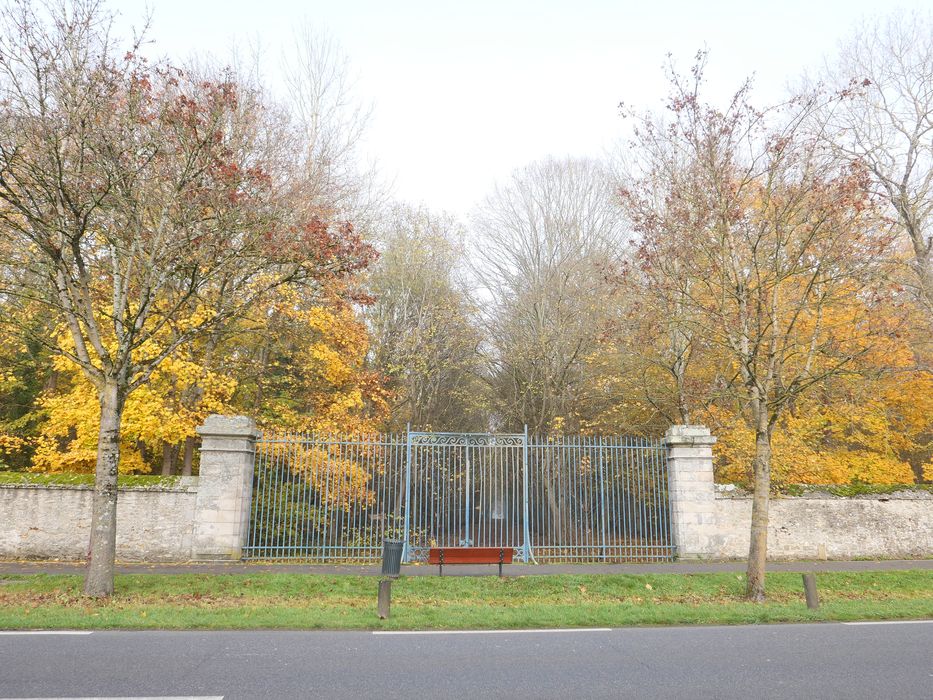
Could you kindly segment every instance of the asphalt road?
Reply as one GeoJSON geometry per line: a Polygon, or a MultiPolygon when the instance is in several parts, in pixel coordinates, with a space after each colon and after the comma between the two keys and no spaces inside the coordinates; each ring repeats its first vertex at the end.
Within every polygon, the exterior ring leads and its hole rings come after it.
{"type": "Polygon", "coordinates": [[[933,621],[916,623],[776,625],[766,626],[649,628],[478,633],[262,632],[95,632],[88,634],[42,634],[0,633],[0,697],[118,697],[187,696],[239,698],[487,698],[743,698],[933,698],[933,621]]]}

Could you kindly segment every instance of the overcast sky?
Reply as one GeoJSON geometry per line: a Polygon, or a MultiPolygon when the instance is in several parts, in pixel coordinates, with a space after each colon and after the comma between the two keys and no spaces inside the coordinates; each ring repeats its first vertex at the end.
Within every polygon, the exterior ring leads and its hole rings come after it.
{"type": "MultiPolygon", "coordinates": [[[[261,43],[271,55],[292,40],[294,27],[304,22],[336,39],[351,62],[359,99],[375,106],[365,149],[393,183],[395,197],[464,215],[494,184],[530,161],[550,155],[600,155],[617,143],[626,128],[617,112],[620,100],[641,107],[656,106],[665,90],[661,65],[669,51],[686,70],[695,51],[706,46],[711,52],[708,74],[712,96],[726,96],[753,72],[761,99],[777,99],[803,69],[817,67],[859,18],[872,16],[885,4],[866,0],[698,1],[615,2],[590,0],[517,2],[484,0],[419,2],[363,0],[300,1],[296,0],[124,0],[110,4],[121,12],[121,24],[138,23],[147,7],[152,11],[155,52],[180,61],[198,52],[225,58],[234,44],[261,43]]],[[[900,7],[927,8],[930,2],[902,0],[900,7]]]]}

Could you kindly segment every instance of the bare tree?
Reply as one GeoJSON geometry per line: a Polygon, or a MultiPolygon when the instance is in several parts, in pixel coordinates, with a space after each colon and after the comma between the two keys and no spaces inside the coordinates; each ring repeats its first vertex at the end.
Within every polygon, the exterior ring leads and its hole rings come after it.
{"type": "Polygon", "coordinates": [[[486,396],[480,381],[480,336],[474,305],[459,274],[464,257],[461,227],[451,217],[433,214],[422,208],[397,205],[387,212],[379,228],[380,258],[370,272],[368,289],[375,299],[364,311],[371,333],[371,353],[374,367],[388,377],[395,397],[392,413],[394,427],[403,427],[408,423],[419,428],[448,429],[485,428],[483,409],[486,396]]]}
{"type": "Polygon", "coordinates": [[[289,170],[283,145],[295,136],[227,76],[208,81],[167,65],[150,65],[139,53],[140,40],[124,51],[111,33],[111,18],[97,0],[76,0],[68,4],[41,6],[19,1],[3,11],[0,44],[0,219],[3,257],[3,293],[14,299],[42,304],[70,330],[71,346],[64,347],[47,338],[41,339],[52,351],[64,354],[80,368],[98,391],[101,410],[86,595],[105,596],[113,592],[118,468],[122,412],[128,395],[147,380],[158,365],[182,345],[236,316],[272,288],[290,281],[317,286],[322,278],[344,275],[366,264],[369,252],[347,228],[329,226],[325,209],[303,205],[299,194],[307,187],[289,170]]]}
{"type": "Polygon", "coordinates": [[[908,240],[912,250],[917,292],[927,311],[927,317],[933,321],[933,14],[898,12],[880,20],[864,22],[843,46],[835,62],[826,69],[824,79],[842,98],[829,105],[818,122],[823,135],[839,156],[862,163],[871,174],[874,193],[885,203],[897,228],[908,240]]]}
{"type": "Polygon", "coordinates": [[[358,100],[349,59],[332,36],[307,25],[301,25],[295,30],[293,41],[283,51],[282,70],[287,91],[282,100],[302,131],[301,149],[296,149],[293,156],[305,171],[305,181],[314,184],[315,190],[309,194],[329,207],[336,207],[339,217],[354,221],[357,228],[372,229],[386,202],[386,193],[380,182],[375,163],[365,163],[360,148],[371,120],[372,107],[358,100]]]}
{"type": "Polygon", "coordinates": [[[473,262],[482,295],[488,298],[486,320],[490,377],[498,396],[500,417],[512,425],[526,424],[534,431],[547,431],[555,419],[569,420],[573,429],[574,409],[584,375],[584,363],[599,334],[607,284],[604,273],[622,253],[625,234],[614,206],[615,189],[605,166],[593,160],[550,160],[536,163],[516,172],[508,183],[495,189],[473,216],[473,262]]]}

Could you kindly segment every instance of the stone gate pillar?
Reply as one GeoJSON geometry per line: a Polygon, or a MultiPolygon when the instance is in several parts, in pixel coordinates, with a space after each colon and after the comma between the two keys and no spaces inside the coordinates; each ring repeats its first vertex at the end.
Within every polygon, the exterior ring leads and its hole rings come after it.
{"type": "Polygon", "coordinates": [[[672,533],[676,554],[680,558],[703,558],[711,555],[710,537],[715,530],[715,495],[712,447],[716,440],[705,426],[674,425],[669,428],[664,439],[667,449],[670,500],[672,520],[672,533]]]}
{"type": "Polygon", "coordinates": [[[258,435],[254,420],[243,416],[224,416],[213,414],[196,431],[201,437],[199,484],[195,510],[193,554],[195,559],[215,560],[220,559],[239,559],[246,542],[250,517],[256,439],[258,435]]]}

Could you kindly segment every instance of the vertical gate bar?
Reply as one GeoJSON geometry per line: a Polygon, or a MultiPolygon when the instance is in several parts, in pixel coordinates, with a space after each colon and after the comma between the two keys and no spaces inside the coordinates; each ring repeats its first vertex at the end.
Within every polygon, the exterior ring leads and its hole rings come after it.
{"type": "Polygon", "coordinates": [[[641,526],[641,501],[642,499],[640,461],[641,455],[639,439],[636,435],[632,440],[634,446],[633,453],[634,460],[633,464],[634,468],[633,474],[634,478],[634,487],[637,498],[633,508],[635,529],[639,533],[639,538],[637,541],[636,556],[640,557],[642,552],[641,547],[643,543],[643,534],[641,526]]]}
{"type": "Polygon", "coordinates": [[[645,451],[643,447],[644,439],[640,437],[636,438],[638,446],[638,492],[640,505],[641,519],[641,531],[642,535],[641,542],[642,546],[641,555],[644,559],[647,541],[646,533],[647,534],[646,522],[648,518],[647,505],[645,495],[645,473],[644,469],[645,463],[645,451]]]}
{"type": "Polygon", "coordinates": [[[485,504],[485,498],[486,494],[484,468],[484,459],[489,446],[485,444],[477,444],[474,450],[475,459],[474,476],[474,483],[477,487],[473,494],[476,496],[473,508],[473,512],[474,528],[477,534],[475,540],[471,536],[471,544],[478,546],[485,546],[483,520],[481,516],[482,510],[485,504]]]}
{"type": "Polygon", "coordinates": [[[585,459],[581,462],[588,467],[585,473],[581,471],[581,475],[584,479],[585,497],[586,508],[585,512],[587,521],[585,534],[586,536],[585,549],[581,550],[581,559],[588,559],[595,555],[594,536],[596,526],[594,519],[595,506],[594,499],[595,484],[592,446],[594,441],[592,436],[583,436],[585,459]]]}
{"type": "MultiPolygon", "coordinates": [[[[552,519],[555,521],[550,543],[552,547],[556,545],[562,545],[564,534],[564,522],[563,513],[564,499],[561,497],[564,493],[563,482],[563,461],[564,450],[563,437],[558,437],[551,451],[551,462],[550,466],[555,468],[554,475],[557,485],[555,491],[555,502],[557,507],[552,519]]],[[[560,550],[556,550],[552,548],[552,556],[556,556],[560,550]]]]}
{"type": "Polygon", "coordinates": [[[285,490],[285,485],[283,481],[282,468],[282,463],[287,457],[286,453],[288,444],[287,442],[283,442],[279,449],[276,450],[276,456],[275,469],[277,488],[273,495],[271,524],[273,529],[271,531],[273,536],[271,544],[272,549],[271,554],[274,557],[281,553],[281,537],[280,533],[281,511],[281,505],[282,495],[285,490]]]}
{"type": "Polygon", "coordinates": [[[492,521],[490,517],[490,503],[491,489],[494,485],[494,479],[490,478],[490,471],[494,462],[496,453],[500,449],[495,443],[495,438],[488,438],[486,444],[479,451],[479,468],[480,498],[478,503],[477,518],[480,529],[480,546],[492,546],[494,542],[491,536],[492,521]]]}
{"type": "Polygon", "coordinates": [[[625,547],[629,557],[632,555],[635,538],[635,534],[632,527],[632,496],[631,477],[632,473],[631,462],[631,458],[632,452],[628,445],[629,440],[619,440],[623,445],[620,450],[619,454],[622,464],[622,522],[625,528],[625,547]]]}
{"type": "Polygon", "coordinates": [[[571,511],[574,525],[574,547],[570,552],[575,555],[582,551],[578,548],[583,544],[585,539],[583,531],[584,527],[583,522],[581,505],[583,501],[582,492],[582,474],[580,468],[582,465],[582,453],[581,446],[582,436],[574,435],[572,441],[574,445],[572,471],[574,487],[574,507],[571,511]]]}
{"type": "Polygon", "coordinates": [[[566,477],[564,469],[568,447],[565,437],[560,436],[556,444],[557,448],[555,455],[556,460],[554,463],[558,484],[556,492],[557,510],[557,530],[552,544],[556,547],[552,553],[558,562],[566,544],[565,539],[568,535],[569,528],[567,524],[566,510],[567,498],[569,494],[569,482],[566,477]]]}
{"type": "Polygon", "coordinates": [[[626,495],[625,474],[625,451],[622,445],[622,435],[615,437],[615,454],[613,458],[615,463],[616,481],[616,516],[617,522],[616,529],[619,534],[619,557],[627,557],[629,540],[628,535],[628,526],[625,520],[628,514],[625,502],[626,495]]]}
{"type": "Polygon", "coordinates": [[[668,559],[673,560],[676,554],[676,544],[674,540],[672,518],[672,499],[670,489],[670,467],[666,449],[663,439],[659,439],[659,451],[663,466],[664,472],[664,481],[665,491],[667,495],[667,503],[665,509],[665,514],[667,529],[668,559]]]}
{"type": "Polygon", "coordinates": [[[348,507],[348,485],[343,473],[347,466],[352,467],[352,459],[350,446],[347,442],[344,435],[337,433],[335,437],[335,443],[337,451],[334,462],[334,466],[336,493],[335,503],[337,508],[338,522],[334,530],[334,536],[330,550],[331,558],[335,560],[341,558],[341,545],[346,539],[348,507]]]}
{"type": "Polygon", "coordinates": [[[348,436],[346,440],[351,441],[353,457],[350,466],[351,471],[350,475],[351,479],[347,483],[348,526],[344,536],[344,548],[345,558],[352,558],[353,554],[351,548],[358,539],[360,534],[358,522],[360,507],[360,494],[366,490],[365,481],[356,488],[352,481],[353,471],[361,472],[363,468],[363,453],[366,439],[364,435],[354,436],[348,436]]]}
{"type": "Polygon", "coordinates": [[[618,451],[617,447],[618,441],[616,436],[610,436],[609,459],[609,466],[611,471],[610,508],[610,532],[612,536],[612,547],[613,558],[617,559],[621,557],[621,551],[619,548],[619,543],[624,541],[621,536],[620,530],[619,505],[620,498],[619,483],[619,476],[617,463],[618,451]]]}
{"type": "Polygon", "coordinates": [[[257,532],[257,519],[262,498],[263,491],[265,487],[265,480],[263,474],[263,460],[265,448],[265,436],[263,435],[257,442],[256,446],[254,468],[254,487],[252,499],[250,506],[250,529],[248,543],[250,556],[255,556],[255,552],[257,532]]]}
{"type": "Polygon", "coordinates": [[[528,427],[526,423],[524,427],[522,445],[522,478],[523,500],[522,512],[523,524],[523,560],[526,564],[531,560],[532,556],[529,515],[529,486],[528,463],[528,452],[529,448],[528,427]]]}
{"type": "Polygon", "coordinates": [[[277,528],[278,532],[276,552],[278,559],[287,554],[287,504],[288,494],[291,486],[289,476],[290,454],[294,440],[285,445],[278,466],[280,482],[284,485],[279,492],[276,508],[277,514],[277,528]]]}
{"type": "Polygon", "coordinates": [[[614,478],[614,470],[612,466],[613,450],[613,436],[608,436],[604,438],[605,457],[604,482],[604,489],[606,486],[606,480],[608,479],[608,489],[606,493],[606,516],[605,520],[606,542],[606,550],[607,556],[611,559],[615,559],[614,545],[616,541],[614,534],[615,523],[614,500],[615,483],[614,478]]]}
{"type": "Polygon", "coordinates": [[[318,447],[318,433],[312,429],[307,435],[307,442],[305,447],[308,452],[308,471],[309,481],[307,497],[307,502],[310,515],[308,522],[306,535],[304,539],[304,552],[307,557],[317,559],[320,554],[318,550],[318,539],[322,524],[321,510],[323,503],[322,493],[323,482],[319,474],[320,451],[318,447]]]}
{"type": "Polygon", "coordinates": [[[605,488],[604,460],[605,456],[604,439],[600,435],[599,442],[599,472],[598,476],[599,480],[600,512],[600,536],[601,556],[603,563],[607,560],[606,537],[607,514],[606,509],[607,506],[605,488]]]}
{"type": "Polygon", "coordinates": [[[655,546],[652,551],[655,559],[663,550],[658,548],[663,546],[663,537],[661,525],[662,511],[660,481],[659,467],[657,456],[658,456],[654,438],[650,438],[650,443],[651,447],[650,451],[652,468],[652,487],[654,495],[653,504],[654,506],[655,546]]]}
{"type": "Polygon", "coordinates": [[[331,472],[331,457],[332,441],[329,432],[321,435],[321,468],[324,479],[324,497],[321,510],[322,514],[320,533],[320,557],[322,561],[326,561],[332,528],[331,517],[331,472]]]}
{"type": "Polygon", "coordinates": [[[342,465],[346,465],[349,461],[348,456],[349,451],[343,437],[339,432],[333,436],[336,453],[333,461],[334,473],[335,496],[334,500],[335,506],[336,520],[329,552],[331,560],[338,559],[340,555],[340,544],[343,540],[346,527],[346,520],[347,510],[345,506],[346,498],[346,481],[343,475],[342,465]]]}
{"type": "Polygon", "coordinates": [[[581,533],[581,548],[577,550],[581,561],[585,560],[590,553],[591,539],[591,497],[590,490],[589,446],[590,440],[588,436],[582,435],[578,438],[580,443],[579,467],[578,471],[581,484],[581,507],[580,511],[581,533]]]}
{"type": "Polygon", "coordinates": [[[326,514],[328,494],[327,456],[325,438],[318,432],[312,430],[312,440],[314,459],[314,469],[317,486],[317,504],[315,518],[316,525],[312,536],[313,550],[318,560],[322,560],[325,553],[324,540],[327,530],[326,514]]]}
{"type": "Polygon", "coordinates": [[[354,501],[350,543],[352,548],[347,551],[348,558],[352,560],[358,560],[364,540],[364,533],[361,518],[368,488],[368,472],[366,468],[369,437],[368,433],[361,433],[357,438],[357,461],[356,468],[362,477],[359,486],[351,491],[354,501]]]}
{"type": "Polygon", "coordinates": [[[565,534],[567,541],[562,543],[566,549],[562,550],[562,558],[573,552],[573,547],[575,540],[575,526],[573,505],[575,493],[575,483],[573,471],[573,463],[575,452],[575,441],[572,436],[567,438],[563,438],[564,452],[565,459],[562,465],[565,471],[565,477],[567,481],[567,491],[568,497],[565,502],[566,506],[564,517],[566,523],[565,534]]]}
{"type": "Polygon", "coordinates": [[[301,480],[298,461],[301,450],[301,441],[296,441],[289,455],[289,463],[286,471],[290,486],[287,493],[286,508],[286,524],[285,529],[286,549],[282,552],[290,557],[295,556],[295,530],[294,517],[296,513],[296,494],[297,482],[301,480]]]}
{"type": "Polygon", "coordinates": [[[651,440],[651,454],[654,473],[653,479],[655,498],[655,521],[657,536],[658,538],[656,544],[658,548],[654,550],[656,558],[660,558],[664,551],[664,504],[662,503],[661,484],[661,473],[660,464],[658,461],[658,451],[653,437],[651,440]]]}
{"type": "Polygon", "coordinates": [[[646,558],[653,559],[653,548],[656,540],[655,525],[653,516],[654,502],[654,495],[652,487],[652,464],[650,446],[650,438],[645,437],[643,440],[643,451],[646,475],[645,488],[646,514],[646,527],[648,534],[646,545],[646,558]]]}
{"type": "Polygon", "coordinates": [[[558,512],[560,505],[559,501],[554,497],[556,493],[557,476],[552,469],[557,452],[555,444],[545,436],[540,436],[539,441],[543,446],[541,455],[545,460],[542,472],[546,472],[549,503],[548,504],[546,541],[547,552],[552,553],[551,547],[554,541],[554,534],[558,527],[558,512]],[[557,507],[551,508],[551,501],[557,507]]]}
{"type": "Polygon", "coordinates": [[[587,553],[589,541],[588,532],[589,499],[587,491],[587,477],[585,465],[587,437],[579,434],[576,439],[578,445],[577,454],[578,466],[576,470],[578,480],[579,502],[579,532],[578,547],[575,551],[579,561],[583,561],[587,553]]]}
{"type": "Polygon", "coordinates": [[[332,456],[333,442],[332,433],[328,432],[322,436],[322,448],[323,468],[325,480],[325,497],[323,505],[323,513],[321,545],[321,556],[322,560],[326,560],[329,550],[333,527],[331,519],[331,492],[332,456]]]}
{"type": "Polygon", "coordinates": [[[469,545],[472,543],[471,532],[471,506],[472,484],[472,475],[471,448],[468,443],[466,450],[466,478],[465,501],[465,536],[466,544],[469,545]]]}
{"type": "Polygon", "coordinates": [[[657,460],[659,465],[658,484],[659,491],[662,495],[661,502],[661,516],[664,549],[662,551],[665,559],[669,559],[671,551],[670,516],[670,496],[668,487],[666,457],[661,441],[656,439],[656,450],[657,460]]]}
{"type": "Polygon", "coordinates": [[[430,477],[427,482],[430,488],[425,495],[425,516],[424,520],[425,530],[430,532],[432,536],[424,545],[430,545],[432,540],[439,541],[441,534],[439,526],[440,522],[438,517],[440,506],[441,489],[443,488],[445,468],[447,464],[447,449],[439,449],[439,458],[435,461],[430,477]]]}
{"type": "Polygon", "coordinates": [[[409,544],[410,526],[411,481],[411,461],[412,447],[410,423],[407,425],[406,446],[405,496],[405,510],[403,540],[404,540],[402,561],[409,564],[410,558],[409,544]]]}
{"type": "Polygon", "coordinates": [[[634,452],[632,446],[632,438],[625,438],[626,447],[624,453],[627,483],[626,484],[626,526],[628,530],[629,558],[634,560],[637,547],[635,531],[635,504],[634,495],[635,485],[634,452]]]}
{"type": "Polygon", "coordinates": [[[265,434],[257,442],[255,455],[254,472],[254,487],[253,500],[250,506],[250,517],[249,556],[253,558],[256,554],[256,550],[258,530],[257,527],[265,484],[264,468],[265,434]]]}
{"type": "Polygon", "coordinates": [[[575,536],[575,546],[572,552],[578,559],[585,550],[586,540],[586,527],[584,519],[585,488],[583,450],[584,436],[578,434],[573,436],[575,460],[573,472],[575,481],[575,516],[574,520],[576,525],[575,536]]]}
{"type": "MultiPolygon", "coordinates": [[[[484,517],[487,524],[488,538],[488,546],[504,546],[501,541],[501,527],[503,523],[507,523],[507,519],[497,519],[493,517],[498,513],[497,508],[500,490],[502,484],[499,473],[502,460],[508,458],[507,447],[495,444],[487,450],[489,462],[485,472],[488,476],[488,492],[487,509],[484,517]]],[[[502,515],[507,518],[507,511],[503,505],[502,515]]]]}
{"type": "Polygon", "coordinates": [[[388,444],[390,437],[388,433],[376,433],[374,437],[376,444],[372,453],[370,462],[371,472],[371,478],[374,484],[373,499],[369,506],[367,517],[366,558],[368,562],[376,559],[376,543],[381,541],[387,521],[384,516],[387,475],[385,464],[385,456],[388,452],[388,444]]]}
{"type": "Polygon", "coordinates": [[[342,512],[341,517],[342,525],[338,533],[338,537],[333,551],[335,560],[343,560],[346,556],[346,547],[350,540],[349,535],[351,528],[353,495],[351,482],[347,478],[346,471],[352,472],[355,466],[356,454],[356,444],[347,434],[342,434],[339,439],[343,467],[340,474],[339,482],[341,490],[340,503],[342,512]]]}
{"type": "Polygon", "coordinates": [[[265,556],[262,548],[267,536],[265,524],[266,510],[266,501],[269,496],[269,453],[275,443],[269,435],[263,434],[263,440],[264,444],[260,461],[262,465],[262,478],[264,482],[258,506],[259,510],[256,519],[256,556],[265,556]]]}
{"type": "Polygon", "coordinates": [[[500,524],[500,533],[499,546],[515,547],[517,543],[515,533],[516,525],[513,521],[517,515],[510,501],[514,500],[513,495],[518,489],[517,469],[515,468],[516,456],[513,454],[514,450],[506,450],[500,461],[499,473],[500,485],[500,495],[504,512],[504,517],[500,524]]]}
{"type": "Polygon", "coordinates": [[[355,559],[362,563],[368,557],[373,525],[369,512],[369,507],[377,503],[378,494],[374,468],[373,454],[376,447],[374,443],[375,435],[371,432],[364,432],[362,436],[363,447],[361,457],[361,471],[364,478],[357,505],[357,534],[355,540],[356,555],[355,559]]]}
{"type": "Polygon", "coordinates": [[[477,446],[476,451],[477,466],[474,471],[474,483],[478,484],[478,492],[476,502],[474,506],[474,515],[475,527],[477,531],[476,546],[491,546],[488,536],[488,519],[485,515],[487,511],[487,500],[489,492],[487,475],[486,471],[487,467],[486,461],[488,457],[495,448],[490,439],[485,439],[483,444],[477,446]]]}
{"type": "Polygon", "coordinates": [[[301,444],[304,462],[303,474],[302,495],[300,507],[301,521],[299,544],[301,553],[305,558],[309,555],[308,544],[308,526],[309,520],[308,513],[312,507],[313,471],[313,449],[310,434],[305,433],[305,441],[301,444]]]}
{"type": "Polygon", "coordinates": [[[316,472],[316,461],[315,434],[312,430],[307,436],[307,442],[304,446],[308,456],[308,480],[305,497],[305,509],[306,513],[302,543],[303,552],[306,557],[312,557],[317,527],[317,504],[319,500],[319,483],[316,472]]]}
{"type": "Polygon", "coordinates": [[[599,545],[599,533],[600,525],[597,521],[600,511],[599,505],[598,478],[596,471],[598,467],[596,448],[597,442],[596,436],[587,436],[587,451],[589,462],[588,489],[588,506],[590,526],[588,541],[588,559],[596,558],[599,545]]]}
{"type": "Polygon", "coordinates": [[[294,541],[294,523],[296,488],[299,477],[298,466],[298,459],[301,444],[300,440],[296,440],[289,451],[285,475],[289,487],[285,493],[285,510],[283,514],[284,547],[281,551],[281,555],[291,558],[295,556],[294,541]]]}
{"type": "Polygon", "coordinates": [[[401,515],[401,503],[403,495],[403,488],[401,462],[400,435],[393,432],[391,440],[391,450],[387,464],[391,464],[391,470],[387,469],[385,510],[384,519],[383,538],[388,537],[390,530],[389,524],[391,523],[391,539],[401,539],[398,531],[399,523],[398,519],[401,515]],[[387,477],[391,473],[391,478],[387,477]]]}
{"type": "Polygon", "coordinates": [[[264,538],[265,556],[271,556],[274,551],[275,537],[275,516],[274,507],[276,494],[281,488],[278,478],[277,463],[279,450],[285,439],[284,433],[281,437],[283,441],[280,445],[278,441],[271,443],[268,464],[268,477],[271,477],[265,507],[264,538]]]}
{"type": "Polygon", "coordinates": [[[390,445],[386,463],[386,482],[383,518],[383,529],[381,537],[376,543],[377,548],[383,539],[389,536],[391,522],[391,539],[398,539],[397,528],[399,524],[395,516],[396,508],[401,516],[400,506],[402,494],[400,451],[399,447],[400,439],[398,433],[391,433],[390,445]]]}
{"type": "Polygon", "coordinates": [[[652,456],[650,448],[650,437],[643,438],[645,447],[646,480],[647,510],[648,524],[650,536],[650,548],[647,553],[649,557],[653,557],[656,540],[654,513],[654,498],[655,494],[652,488],[653,484],[651,480],[652,456]]]}

